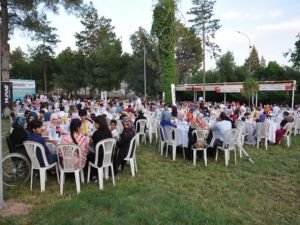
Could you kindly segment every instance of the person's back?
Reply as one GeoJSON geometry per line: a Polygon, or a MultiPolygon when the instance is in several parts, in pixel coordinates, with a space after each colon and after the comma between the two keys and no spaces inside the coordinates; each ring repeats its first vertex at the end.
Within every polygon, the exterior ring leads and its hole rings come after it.
{"type": "Polygon", "coordinates": [[[228,120],[226,120],[227,118],[226,114],[223,112],[220,114],[219,121],[216,122],[212,128],[213,134],[215,139],[220,139],[218,140],[223,141],[224,139],[224,135],[226,131],[232,128],[232,123],[228,120]]]}

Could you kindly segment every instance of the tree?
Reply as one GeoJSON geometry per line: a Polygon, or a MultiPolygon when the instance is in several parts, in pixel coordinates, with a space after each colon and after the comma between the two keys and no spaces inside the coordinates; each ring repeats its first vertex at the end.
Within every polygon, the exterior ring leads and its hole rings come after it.
{"type": "Polygon", "coordinates": [[[97,48],[92,54],[91,56],[87,58],[87,62],[86,66],[89,70],[90,76],[88,81],[92,88],[96,89],[107,90],[109,91],[115,88],[120,88],[120,82],[126,66],[122,57],[122,51],[121,42],[117,40],[113,43],[105,43],[101,48],[97,48]]]}
{"type": "Polygon", "coordinates": [[[226,82],[239,81],[236,79],[235,72],[236,65],[235,65],[233,53],[228,51],[228,52],[221,56],[218,60],[216,64],[217,66],[217,68],[221,76],[222,80],[222,82],[226,82]]]}
{"type": "Polygon", "coordinates": [[[12,34],[14,29],[17,28],[30,31],[35,31],[39,25],[42,18],[46,18],[44,14],[45,10],[50,10],[55,13],[58,13],[60,5],[64,7],[70,13],[78,11],[80,8],[83,0],[38,0],[40,1],[32,0],[28,0],[24,1],[18,0],[15,1],[1,0],[1,14],[0,12],[1,20],[1,44],[2,74],[2,78],[5,82],[9,80],[9,46],[8,42],[9,38],[9,33],[12,34]]]}
{"type": "Polygon", "coordinates": [[[43,70],[44,84],[44,90],[46,94],[48,93],[47,78],[47,69],[48,65],[53,59],[55,54],[54,49],[59,41],[58,36],[55,32],[58,29],[49,26],[49,22],[45,21],[41,21],[41,23],[37,29],[36,35],[32,39],[41,43],[34,49],[32,49],[32,54],[40,58],[43,70]]]}
{"type": "Polygon", "coordinates": [[[178,21],[176,23],[176,48],[175,50],[176,56],[177,78],[180,83],[184,83],[188,82],[191,77],[191,75],[198,71],[201,65],[202,59],[202,54],[201,39],[197,37],[197,36],[194,30],[186,27],[178,21]]]}
{"type": "Polygon", "coordinates": [[[175,6],[176,8],[175,0],[159,0],[154,9],[153,16],[152,32],[158,40],[158,52],[160,61],[161,77],[162,90],[165,92],[165,102],[169,104],[171,103],[172,96],[171,95],[171,84],[176,82],[176,73],[175,50],[175,44],[176,40],[175,31],[175,6]]]}
{"type": "Polygon", "coordinates": [[[26,54],[24,53],[20,47],[17,47],[10,55],[10,62],[11,66],[10,73],[12,78],[21,79],[29,79],[30,71],[29,63],[28,62],[28,58],[26,54]]]}
{"type": "Polygon", "coordinates": [[[294,51],[290,50],[288,50],[290,51],[284,54],[286,56],[290,55],[289,63],[290,62],[294,63],[293,64],[293,66],[296,70],[300,71],[300,34],[299,32],[297,36],[295,36],[299,39],[295,42],[295,47],[294,51]]]}
{"type": "Polygon", "coordinates": [[[67,93],[68,94],[72,93],[72,91],[77,90],[83,87],[84,83],[84,78],[83,74],[85,74],[85,64],[81,63],[85,61],[85,57],[81,52],[77,51],[73,51],[69,48],[68,48],[59,53],[59,54],[56,59],[57,64],[58,66],[58,70],[56,75],[55,80],[56,85],[60,88],[63,88],[67,93]]]}
{"type": "Polygon", "coordinates": [[[254,45],[253,47],[249,57],[246,59],[245,64],[246,67],[249,68],[249,59],[250,61],[250,74],[253,74],[257,69],[260,65],[260,62],[257,50],[256,49],[254,45]]]}
{"type": "Polygon", "coordinates": [[[99,18],[97,10],[96,10],[93,5],[91,1],[90,4],[84,6],[81,15],[82,18],[80,23],[84,26],[84,30],[80,32],[75,34],[76,41],[76,45],[79,49],[81,51],[86,55],[91,55],[95,50],[95,49],[100,47],[104,45],[108,42],[108,43],[113,42],[116,38],[114,31],[113,33],[114,28],[111,24],[111,19],[107,19],[104,17],[99,18]]]}
{"type": "MultiPolygon", "coordinates": [[[[192,2],[194,6],[190,10],[187,14],[192,14],[195,18],[188,21],[194,23],[192,27],[193,27],[196,32],[201,35],[202,39],[202,43],[203,65],[203,71],[204,73],[203,78],[203,82],[204,86],[206,82],[205,69],[206,71],[205,64],[206,48],[214,57],[218,57],[217,52],[220,52],[219,46],[210,40],[215,38],[215,32],[219,29],[221,28],[219,19],[213,19],[214,13],[213,14],[214,5],[216,1],[204,0],[193,0],[192,2]]],[[[205,101],[205,87],[203,90],[203,97],[205,101]]]]}
{"type": "Polygon", "coordinates": [[[245,97],[247,97],[249,101],[249,106],[250,104],[250,99],[252,96],[252,105],[254,102],[253,103],[254,98],[253,98],[256,93],[258,92],[259,88],[259,86],[255,79],[252,77],[248,77],[243,83],[243,95],[244,93],[245,97]]]}
{"type": "Polygon", "coordinates": [[[129,88],[133,89],[136,93],[140,94],[144,94],[144,84],[143,86],[144,78],[144,48],[145,46],[146,58],[146,77],[147,81],[146,84],[147,92],[147,96],[155,96],[161,89],[159,81],[159,58],[157,48],[157,43],[153,36],[152,36],[144,29],[140,27],[136,32],[132,34],[130,38],[131,44],[133,51],[133,55],[127,57],[127,65],[126,74],[124,78],[127,83],[129,88]]]}

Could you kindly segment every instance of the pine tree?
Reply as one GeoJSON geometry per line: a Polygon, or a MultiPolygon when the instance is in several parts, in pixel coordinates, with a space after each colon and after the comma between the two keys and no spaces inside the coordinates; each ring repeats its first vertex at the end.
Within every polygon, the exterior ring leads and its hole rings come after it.
{"type": "Polygon", "coordinates": [[[249,57],[246,59],[245,63],[246,69],[247,67],[251,75],[252,74],[253,74],[260,65],[260,62],[257,50],[256,49],[254,45],[253,47],[249,57]],[[250,63],[248,62],[250,61],[250,63]],[[249,59],[250,57],[250,60],[249,59]]]}
{"type": "MultiPolygon", "coordinates": [[[[213,19],[214,13],[213,14],[214,5],[216,1],[204,0],[193,0],[192,2],[194,6],[190,10],[187,14],[192,14],[195,18],[188,21],[194,23],[192,27],[193,27],[196,32],[201,35],[202,41],[203,64],[203,69],[204,73],[203,78],[203,84],[205,85],[206,82],[205,71],[206,70],[205,65],[206,47],[209,52],[215,57],[219,55],[216,53],[221,51],[218,45],[211,41],[215,38],[215,32],[219,29],[221,28],[220,21],[219,19],[213,19]]],[[[203,95],[204,101],[205,99],[205,90],[204,88],[203,95]]]]}

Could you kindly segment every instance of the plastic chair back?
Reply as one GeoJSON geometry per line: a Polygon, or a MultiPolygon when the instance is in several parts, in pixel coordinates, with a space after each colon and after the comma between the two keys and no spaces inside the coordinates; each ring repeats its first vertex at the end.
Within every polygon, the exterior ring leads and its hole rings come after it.
{"type": "Polygon", "coordinates": [[[116,143],[116,139],[114,138],[109,138],[98,142],[95,147],[95,165],[98,165],[98,161],[100,148],[102,145],[103,155],[103,159],[102,166],[105,166],[103,167],[110,165],[112,161],[112,155],[115,148],[116,143]]]}
{"type": "Polygon", "coordinates": [[[165,135],[167,142],[171,143],[169,142],[174,142],[175,140],[176,129],[173,127],[169,126],[165,126],[164,128],[166,136],[165,135]]]}
{"type": "Polygon", "coordinates": [[[256,136],[264,138],[268,137],[270,124],[268,123],[257,123],[256,134],[256,136]]]}
{"type": "Polygon", "coordinates": [[[72,171],[76,169],[77,168],[83,168],[84,166],[85,165],[81,165],[81,158],[82,160],[81,150],[79,146],[74,144],[61,144],[57,146],[57,150],[58,156],[59,167],[64,169],[66,171],[72,171]]]}
{"type": "Polygon", "coordinates": [[[222,147],[226,149],[234,149],[236,144],[237,144],[238,140],[238,129],[231,129],[224,132],[224,136],[223,140],[224,139],[222,147]]]}
{"type": "Polygon", "coordinates": [[[145,119],[141,119],[137,121],[136,126],[136,133],[139,127],[139,133],[145,133],[146,123],[147,125],[147,120],[145,119]]]}
{"type": "Polygon", "coordinates": [[[42,144],[32,141],[24,141],[23,143],[25,147],[27,153],[31,161],[32,165],[32,166],[34,169],[38,169],[41,168],[40,164],[37,157],[37,151],[39,150],[41,153],[44,163],[45,167],[47,167],[49,166],[48,161],[46,157],[44,146],[42,144]]]}
{"type": "Polygon", "coordinates": [[[206,142],[206,138],[208,137],[209,131],[204,129],[195,129],[197,130],[193,130],[192,133],[193,136],[196,135],[197,142],[204,142],[202,143],[206,142]]]}
{"type": "Polygon", "coordinates": [[[134,158],[135,156],[137,144],[136,139],[138,138],[138,134],[137,134],[131,139],[128,153],[125,159],[126,160],[131,159],[129,158],[134,158]]]}

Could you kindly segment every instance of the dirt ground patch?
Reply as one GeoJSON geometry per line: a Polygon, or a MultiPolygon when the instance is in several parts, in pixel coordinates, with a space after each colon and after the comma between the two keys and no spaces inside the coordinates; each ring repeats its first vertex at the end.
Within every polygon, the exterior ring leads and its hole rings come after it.
{"type": "Polygon", "coordinates": [[[31,208],[31,206],[23,203],[17,202],[13,200],[7,200],[2,208],[0,208],[0,217],[8,217],[20,215],[24,215],[29,213],[31,208]]]}

